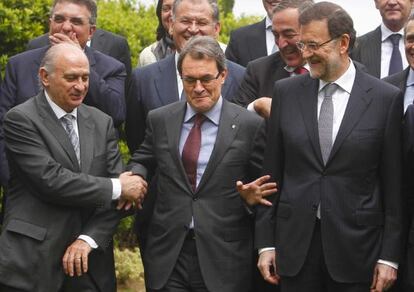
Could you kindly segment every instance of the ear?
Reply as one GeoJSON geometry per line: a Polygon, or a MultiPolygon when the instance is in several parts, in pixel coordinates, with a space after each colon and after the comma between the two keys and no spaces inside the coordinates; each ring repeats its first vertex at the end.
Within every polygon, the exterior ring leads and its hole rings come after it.
{"type": "Polygon", "coordinates": [[[50,83],[49,79],[50,77],[50,75],[43,66],[39,70],[39,77],[40,81],[45,88],[48,88],[50,83]]]}
{"type": "Polygon", "coordinates": [[[217,40],[221,29],[221,25],[220,22],[216,22],[218,23],[215,23],[214,28],[215,33],[215,37],[217,40]]]}
{"type": "Polygon", "coordinates": [[[89,38],[87,39],[91,40],[92,39],[94,32],[95,34],[96,29],[96,25],[91,25],[90,28],[89,34],[89,38]]]}
{"type": "Polygon", "coordinates": [[[343,34],[340,38],[340,53],[343,54],[348,54],[348,51],[350,43],[350,36],[347,34],[343,34]]]}
{"type": "MultiPolygon", "coordinates": [[[[378,0],[374,0],[376,9],[380,9],[379,5],[378,0]]],[[[412,2],[413,0],[410,1],[412,2]]]]}
{"type": "Polygon", "coordinates": [[[228,74],[228,70],[226,69],[225,68],[221,74],[222,78],[222,83],[223,85],[226,79],[228,74]]]}

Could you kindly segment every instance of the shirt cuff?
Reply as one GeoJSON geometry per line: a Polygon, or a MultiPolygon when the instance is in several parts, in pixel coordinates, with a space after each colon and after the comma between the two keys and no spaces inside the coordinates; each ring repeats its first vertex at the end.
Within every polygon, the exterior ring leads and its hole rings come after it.
{"type": "Polygon", "coordinates": [[[117,200],[121,196],[121,192],[122,190],[120,180],[117,178],[111,178],[112,186],[112,200],[117,200]]]}
{"type": "Polygon", "coordinates": [[[397,270],[398,270],[398,268],[399,264],[397,263],[384,260],[379,259],[377,262],[378,263],[386,265],[391,267],[397,270]]]}
{"type": "Polygon", "coordinates": [[[275,248],[273,247],[265,247],[267,248],[262,248],[258,250],[258,254],[260,255],[262,253],[266,251],[275,251],[275,248]]]}
{"type": "Polygon", "coordinates": [[[77,238],[82,240],[89,244],[89,246],[93,249],[99,248],[98,247],[98,246],[94,240],[90,237],[86,235],[81,235],[77,238]]]}
{"type": "Polygon", "coordinates": [[[254,101],[250,103],[249,103],[247,107],[247,110],[251,112],[256,112],[254,108],[254,101]]]}

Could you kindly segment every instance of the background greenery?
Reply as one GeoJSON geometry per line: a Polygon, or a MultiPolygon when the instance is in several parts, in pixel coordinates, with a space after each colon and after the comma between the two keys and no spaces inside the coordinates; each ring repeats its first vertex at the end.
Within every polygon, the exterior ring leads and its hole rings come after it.
{"type": "MultiPolygon", "coordinates": [[[[48,16],[52,0],[1,0],[0,5],[0,63],[2,76],[4,76],[4,69],[9,57],[24,51],[28,41],[48,31],[48,16]]],[[[152,6],[146,7],[137,0],[98,0],[98,27],[108,30],[126,37],[130,47],[133,67],[136,67],[139,52],[155,40],[155,32],[158,22],[155,13],[156,0],[152,6]]],[[[132,231],[133,217],[128,217],[122,221],[114,238],[116,247],[115,251],[117,276],[120,283],[128,286],[128,282],[136,280],[142,280],[143,274],[140,258],[135,255],[138,254],[136,240],[132,231]]],[[[258,21],[261,17],[253,16],[247,16],[235,17],[232,12],[235,0],[218,0],[221,13],[221,29],[219,40],[224,43],[228,43],[230,31],[238,27],[258,21]]],[[[129,157],[128,150],[124,141],[120,141],[121,151],[126,162],[129,157]]],[[[140,291],[140,287],[135,287],[132,291],[140,291]]]]}

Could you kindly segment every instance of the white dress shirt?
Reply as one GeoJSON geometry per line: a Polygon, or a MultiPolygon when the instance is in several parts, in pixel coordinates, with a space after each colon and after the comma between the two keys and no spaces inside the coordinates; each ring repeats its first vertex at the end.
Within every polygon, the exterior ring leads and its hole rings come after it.
{"type": "Polygon", "coordinates": [[[265,21],[266,37],[266,41],[267,55],[269,55],[278,51],[279,49],[275,42],[274,33],[273,35],[272,26],[272,20],[267,16],[266,15],[265,21]]]}
{"type": "Polygon", "coordinates": [[[381,26],[381,42],[382,40],[381,47],[381,78],[387,77],[389,71],[390,61],[393,49],[393,45],[391,41],[388,37],[392,34],[396,34],[397,33],[401,35],[399,43],[399,49],[401,54],[403,67],[404,68],[408,67],[408,62],[406,58],[405,52],[404,39],[404,32],[402,28],[399,32],[393,32],[390,30],[382,23],[381,26]]]}

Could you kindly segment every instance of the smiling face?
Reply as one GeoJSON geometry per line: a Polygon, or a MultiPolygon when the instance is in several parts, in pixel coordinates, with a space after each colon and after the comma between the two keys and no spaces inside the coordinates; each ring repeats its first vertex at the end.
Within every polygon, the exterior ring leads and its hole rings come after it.
{"type": "Polygon", "coordinates": [[[180,52],[190,38],[197,35],[210,36],[217,38],[220,30],[220,24],[213,21],[213,12],[211,6],[206,0],[198,2],[194,2],[187,0],[183,0],[176,9],[174,18],[172,22],[172,27],[171,29],[174,42],[177,49],[180,52]]]}
{"type": "Polygon", "coordinates": [[[414,0],[374,0],[376,8],[379,10],[384,24],[392,31],[396,32],[402,29],[410,14],[412,5],[414,0]]]}
{"type": "Polygon", "coordinates": [[[273,20],[272,29],[275,36],[275,41],[279,48],[280,54],[285,63],[289,66],[293,67],[297,67],[303,65],[303,60],[302,55],[298,48],[297,49],[296,43],[299,39],[299,13],[298,9],[292,8],[288,8],[281,11],[277,12],[273,15],[273,20]]]}
{"type": "Polygon", "coordinates": [[[183,86],[187,97],[187,101],[196,112],[203,113],[211,109],[217,102],[221,94],[221,88],[227,75],[227,71],[226,69],[219,74],[216,61],[211,58],[205,57],[202,59],[195,59],[190,55],[186,55],[183,60],[182,65],[183,86]],[[193,84],[185,82],[185,78],[200,79],[210,79],[211,81],[204,85],[198,80],[193,84]]]}
{"type": "Polygon", "coordinates": [[[54,62],[54,68],[49,72],[45,67],[41,67],[39,71],[40,78],[43,85],[52,100],[61,108],[67,112],[71,112],[82,103],[87,93],[89,82],[89,65],[88,60],[81,50],[73,50],[69,47],[66,47],[56,54],[54,62]]]}
{"type": "Polygon", "coordinates": [[[96,28],[95,25],[91,25],[89,21],[91,16],[90,12],[86,6],[72,3],[68,2],[61,2],[57,3],[53,10],[53,14],[49,20],[49,31],[50,35],[57,33],[61,33],[70,37],[73,35],[75,35],[81,47],[83,48],[86,46],[87,42],[92,36],[96,28]]]}
{"type": "Polygon", "coordinates": [[[411,68],[414,68],[414,20],[412,20],[407,23],[405,30],[405,35],[404,39],[405,47],[405,51],[407,60],[411,68]]]}
{"type": "Polygon", "coordinates": [[[349,44],[349,36],[346,34],[333,39],[329,33],[326,19],[322,21],[316,20],[301,26],[300,33],[300,41],[305,44],[305,48],[302,53],[303,57],[310,66],[310,73],[311,77],[320,79],[329,82],[337,80],[346,70],[349,64],[348,50],[349,44]],[[318,50],[312,50],[307,47],[306,44],[319,44],[318,50]],[[323,45],[320,44],[326,43],[323,45]]]}

